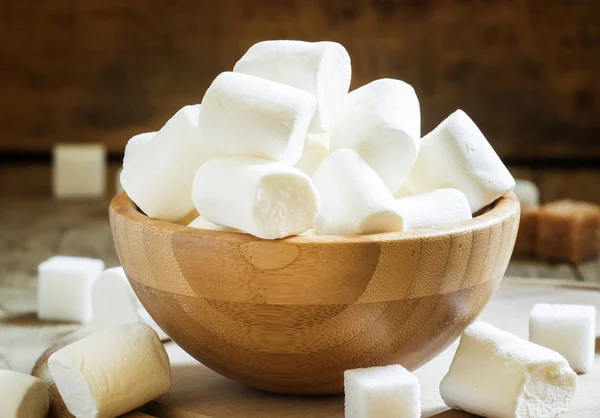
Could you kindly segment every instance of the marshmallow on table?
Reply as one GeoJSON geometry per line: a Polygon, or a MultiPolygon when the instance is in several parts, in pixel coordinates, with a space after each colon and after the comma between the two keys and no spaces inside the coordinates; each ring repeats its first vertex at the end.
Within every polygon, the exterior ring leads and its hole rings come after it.
{"type": "Polygon", "coordinates": [[[101,144],[57,144],[53,150],[53,193],[55,198],[60,199],[87,198],[99,198],[103,196],[105,192],[106,174],[106,152],[105,147],[101,144]]]}
{"type": "Polygon", "coordinates": [[[41,263],[38,267],[38,315],[39,319],[87,322],[91,319],[91,310],[90,291],[93,280],[105,269],[103,260],[79,257],[55,256],[41,263]]]}
{"type": "Polygon", "coordinates": [[[419,155],[407,179],[407,185],[413,193],[421,193],[440,188],[455,188],[463,192],[469,201],[472,213],[476,212],[514,188],[515,183],[514,179],[479,129],[466,113],[461,110],[457,110],[449,116],[439,125],[421,140],[419,155]]]}
{"type": "Polygon", "coordinates": [[[35,377],[15,372],[4,370],[0,370],[0,415],[3,418],[46,418],[49,407],[49,397],[48,386],[42,380],[35,377]]]}
{"type": "Polygon", "coordinates": [[[156,333],[146,325],[138,323],[131,323],[86,337],[53,353],[48,360],[48,367],[59,392],[70,413],[79,418],[107,418],[119,416],[145,404],[168,391],[171,385],[170,366],[166,351],[156,333]]]}
{"type": "Polygon", "coordinates": [[[403,227],[402,216],[396,211],[396,202],[390,192],[375,172],[361,157],[358,153],[350,149],[343,149],[331,153],[320,165],[313,177],[313,181],[321,200],[321,207],[314,222],[314,227],[319,235],[343,235],[366,234],[397,231],[401,231],[403,227]]]}
{"type": "Polygon", "coordinates": [[[146,133],[142,133],[134,136],[130,138],[125,147],[123,163],[123,166],[125,166],[133,159],[142,152],[142,151],[149,142],[155,136],[156,132],[150,132],[146,133]]]}
{"type": "Polygon", "coordinates": [[[394,193],[399,189],[414,163],[419,149],[420,127],[420,111],[418,99],[413,88],[403,81],[391,79],[381,79],[372,82],[349,93],[346,98],[339,118],[332,129],[330,147],[331,151],[347,148],[355,149],[367,163],[376,171],[390,191],[394,193]]]}
{"type": "Polygon", "coordinates": [[[396,200],[397,210],[403,218],[405,230],[434,227],[451,224],[458,223],[472,218],[469,203],[464,193],[456,189],[446,188],[448,189],[438,189],[420,194],[409,196],[396,200]]]}
{"type": "Polygon", "coordinates": [[[190,193],[195,172],[211,155],[200,139],[198,127],[198,119],[201,105],[183,107],[153,136],[140,148],[135,150],[135,154],[126,161],[120,177],[121,183],[127,194],[147,216],[167,221],[176,221],[182,218],[194,209],[190,193]]]}
{"type": "Polygon", "coordinates": [[[343,46],[335,42],[313,42],[276,40],[259,42],[251,47],[234,66],[234,72],[243,73],[285,84],[304,90],[314,95],[317,101],[315,113],[310,126],[310,132],[325,132],[329,130],[339,113],[343,101],[349,89],[351,77],[351,64],[349,55],[343,46]]]}
{"type": "Polygon", "coordinates": [[[248,157],[214,158],[200,167],[195,176],[192,195],[197,210],[208,222],[243,231],[264,239],[275,239],[302,233],[312,226],[313,220],[319,208],[319,198],[310,178],[300,171],[283,163],[248,157]]]}
{"type": "Polygon", "coordinates": [[[596,307],[588,305],[540,304],[533,306],[530,316],[529,327],[529,338],[531,342],[548,348],[557,352],[565,357],[575,372],[586,373],[590,371],[595,357],[595,339],[596,307]]]}
{"type": "Polygon", "coordinates": [[[152,327],[157,333],[161,339],[169,339],[166,335],[149,315],[138,299],[133,290],[122,267],[115,267],[106,270],[96,277],[91,286],[91,296],[92,322],[101,328],[105,328],[117,326],[129,322],[142,322],[152,327]]]}
{"type": "Polygon", "coordinates": [[[421,417],[420,385],[417,377],[400,365],[392,365],[388,366],[349,370],[344,372],[345,418],[393,418],[397,417],[408,418],[417,418],[421,417]]]}
{"type": "Polygon", "coordinates": [[[319,166],[329,153],[329,138],[328,134],[308,134],[306,138],[301,159],[296,163],[295,167],[310,176],[312,176],[319,166]]]}
{"type": "Polygon", "coordinates": [[[212,223],[207,220],[201,216],[199,216],[187,225],[189,227],[200,229],[219,231],[226,232],[242,232],[237,229],[223,226],[212,223]]]}
{"type": "Polygon", "coordinates": [[[564,357],[554,351],[527,341],[483,322],[476,322],[467,328],[463,333],[456,353],[448,373],[441,382],[440,391],[443,400],[450,407],[486,417],[509,418],[540,418],[553,417],[569,409],[577,386],[577,376],[564,357]]]}
{"type": "Polygon", "coordinates": [[[294,87],[241,73],[225,72],[217,76],[204,95],[199,118],[199,126],[202,139],[220,156],[246,156],[281,161],[292,165],[300,160],[305,139],[310,122],[314,114],[316,101],[314,95],[294,87]]]}
{"type": "Polygon", "coordinates": [[[523,208],[537,208],[540,203],[539,190],[537,186],[532,182],[528,180],[516,179],[515,182],[514,192],[520,200],[521,206],[523,208]]]}

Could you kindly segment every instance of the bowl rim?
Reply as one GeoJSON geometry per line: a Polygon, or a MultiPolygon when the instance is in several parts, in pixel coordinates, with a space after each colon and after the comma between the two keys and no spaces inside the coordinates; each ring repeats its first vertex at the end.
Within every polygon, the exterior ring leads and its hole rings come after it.
{"type": "Polygon", "coordinates": [[[245,242],[254,241],[299,244],[326,244],[384,242],[394,242],[450,235],[489,228],[490,226],[498,224],[520,212],[520,202],[514,193],[510,192],[498,198],[490,206],[489,210],[469,220],[458,223],[436,227],[376,234],[344,236],[333,235],[323,236],[318,235],[302,236],[298,235],[276,240],[267,240],[244,233],[207,230],[185,226],[170,222],[151,218],[141,212],[124,191],[114,197],[110,202],[109,211],[141,226],[157,230],[176,232],[199,238],[214,238],[240,240],[245,242]]]}

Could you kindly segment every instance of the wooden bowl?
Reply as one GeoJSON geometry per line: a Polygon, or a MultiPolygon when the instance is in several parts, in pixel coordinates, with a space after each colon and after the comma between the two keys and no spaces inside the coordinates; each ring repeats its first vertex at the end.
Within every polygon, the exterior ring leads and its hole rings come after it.
{"type": "Polygon", "coordinates": [[[504,273],[514,246],[519,220],[519,202],[513,193],[501,198],[485,213],[461,224],[415,231],[351,237],[335,236],[294,237],[275,241],[267,241],[245,234],[200,230],[148,218],[138,210],[126,194],[122,193],[111,200],[110,220],[117,253],[136,294],[155,321],[190,355],[222,375],[254,387],[276,392],[294,394],[338,394],[343,392],[343,370],[399,363],[413,371],[441,352],[477,317],[496,289],[504,273]]]}

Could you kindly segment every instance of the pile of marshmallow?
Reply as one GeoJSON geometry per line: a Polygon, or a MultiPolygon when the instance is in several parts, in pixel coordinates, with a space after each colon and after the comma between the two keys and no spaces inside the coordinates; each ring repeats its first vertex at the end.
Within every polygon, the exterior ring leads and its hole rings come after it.
{"type": "Polygon", "coordinates": [[[351,74],[350,57],[343,46],[334,42],[261,41],[252,46],[234,66],[233,71],[219,74],[206,91],[201,104],[182,107],[158,132],[141,134],[131,138],[126,147],[121,182],[126,193],[148,217],[175,222],[196,211],[201,215],[188,226],[200,228],[248,233],[264,239],[276,239],[296,235],[348,235],[382,233],[440,226],[464,221],[514,187],[514,180],[474,122],[461,109],[454,112],[422,139],[419,101],[413,88],[402,80],[378,79],[349,93],[351,74]]]}

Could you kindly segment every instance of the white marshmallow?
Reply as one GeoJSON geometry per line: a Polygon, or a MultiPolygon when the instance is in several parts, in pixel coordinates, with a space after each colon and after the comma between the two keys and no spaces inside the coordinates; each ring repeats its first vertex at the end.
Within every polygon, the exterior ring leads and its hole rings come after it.
{"type": "Polygon", "coordinates": [[[53,194],[56,199],[99,198],[104,196],[106,184],[106,151],[104,145],[100,144],[58,144],[53,149],[53,194]]]}
{"type": "Polygon", "coordinates": [[[125,147],[123,163],[123,166],[125,166],[133,159],[142,152],[142,151],[149,142],[155,136],[156,132],[150,132],[146,133],[142,133],[134,136],[130,138],[125,147]]]}
{"type": "Polygon", "coordinates": [[[350,58],[345,48],[337,42],[312,42],[277,40],[259,42],[251,47],[234,66],[234,71],[247,74],[292,86],[306,91],[314,95],[317,100],[316,110],[310,126],[310,132],[325,132],[330,129],[340,111],[342,103],[349,89],[351,77],[351,65],[350,58]]]}
{"type": "Polygon", "coordinates": [[[315,229],[313,228],[311,228],[305,231],[298,235],[301,236],[306,236],[304,237],[312,236],[316,236],[318,235],[315,229]]]}
{"type": "Polygon", "coordinates": [[[586,373],[590,371],[594,361],[595,353],[595,339],[596,307],[589,305],[576,305],[548,304],[538,303],[532,309],[529,322],[529,337],[530,341],[555,351],[564,356],[574,370],[579,373],[586,373]]]}
{"type": "Polygon", "coordinates": [[[406,197],[413,195],[413,194],[405,183],[403,183],[400,187],[394,194],[394,198],[398,199],[406,197]]]}
{"type": "Polygon", "coordinates": [[[319,208],[319,198],[310,178],[300,171],[282,163],[247,157],[214,158],[204,164],[196,173],[193,186],[193,198],[197,211],[210,222],[227,227],[238,229],[264,239],[275,239],[298,234],[310,228],[313,220],[319,208]]]}
{"type": "Polygon", "coordinates": [[[542,418],[553,417],[568,409],[574,396],[577,384],[577,376],[569,366],[567,361],[558,353],[522,339],[483,322],[476,322],[465,330],[448,373],[441,382],[440,392],[443,399],[450,407],[486,417],[507,418],[542,418]]]}
{"type": "Polygon", "coordinates": [[[48,360],[48,367],[59,392],[70,413],[79,418],[106,418],[119,416],[145,404],[168,391],[171,384],[170,366],[166,351],[156,333],[148,326],[138,323],[131,323],[86,337],[53,353],[48,360]]]}
{"type": "Polygon", "coordinates": [[[540,203],[539,189],[534,182],[528,180],[516,179],[515,182],[514,192],[520,200],[521,206],[523,208],[534,208],[538,207],[540,203]]]}
{"type": "Polygon", "coordinates": [[[206,220],[203,216],[199,216],[187,225],[189,227],[200,229],[219,231],[226,232],[241,232],[239,230],[215,224],[206,220]]]}
{"type": "Polygon", "coordinates": [[[332,129],[330,147],[331,151],[346,148],[351,148],[357,151],[361,156],[378,174],[391,192],[394,193],[399,189],[414,163],[419,149],[420,127],[420,111],[418,99],[413,88],[403,81],[391,79],[379,79],[348,93],[339,118],[332,129]]]}
{"type": "Polygon", "coordinates": [[[408,418],[417,418],[421,417],[420,386],[418,378],[400,365],[392,365],[388,366],[365,368],[345,371],[344,376],[345,406],[345,418],[393,418],[397,417],[408,418]]]}
{"type": "Polygon", "coordinates": [[[316,101],[313,95],[297,88],[241,73],[223,72],[216,78],[206,92],[203,99],[199,125],[202,138],[220,156],[246,156],[281,161],[292,165],[299,161],[310,122],[314,114],[316,101]]]}
{"type": "Polygon", "coordinates": [[[124,167],[120,179],[123,186],[128,195],[148,217],[174,222],[180,219],[193,210],[193,205],[190,192],[195,172],[211,155],[200,139],[198,128],[199,105],[183,107],[144,145],[136,151],[135,158],[131,158],[124,167]]]}
{"type": "Polygon", "coordinates": [[[4,418],[46,418],[49,407],[49,395],[48,386],[42,380],[35,377],[15,372],[4,370],[0,370],[0,415],[4,418]]]}
{"type": "Polygon", "coordinates": [[[358,153],[350,149],[343,149],[331,153],[319,167],[313,177],[313,181],[321,199],[321,207],[314,222],[314,227],[319,235],[340,235],[371,234],[384,232],[401,231],[403,227],[403,219],[396,209],[396,203],[392,195],[375,172],[361,157],[358,153]]]}
{"type": "Polygon", "coordinates": [[[457,223],[467,220],[472,219],[469,203],[464,193],[456,189],[449,189],[437,189],[432,191],[406,197],[396,200],[397,210],[401,215],[404,221],[404,229],[407,230],[423,228],[428,228],[457,223]]]}
{"type": "Polygon", "coordinates": [[[310,176],[312,176],[319,166],[329,153],[329,134],[308,134],[305,141],[302,157],[295,167],[310,176]]]}
{"type": "Polygon", "coordinates": [[[407,179],[407,185],[413,193],[421,193],[440,188],[455,188],[463,192],[469,201],[472,213],[476,212],[511,190],[515,184],[514,179],[474,122],[461,109],[453,113],[422,139],[419,155],[407,179]]]}
{"type": "Polygon", "coordinates": [[[87,322],[91,320],[91,308],[90,291],[93,280],[104,270],[104,261],[97,259],[62,256],[55,256],[41,263],[38,267],[38,315],[39,319],[87,322]]]}
{"type": "Polygon", "coordinates": [[[115,267],[106,270],[96,277],[91,286],[91,294],[92,320],[94,324],[101,328],[108,328],[131,322],[141,322],[152,327],[158,333],[161,340],[169,338],[152,319],[146,311],[135,294],[122,267],[115,267]]]}

